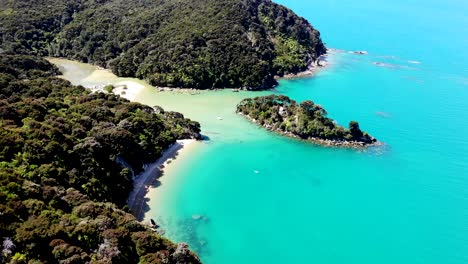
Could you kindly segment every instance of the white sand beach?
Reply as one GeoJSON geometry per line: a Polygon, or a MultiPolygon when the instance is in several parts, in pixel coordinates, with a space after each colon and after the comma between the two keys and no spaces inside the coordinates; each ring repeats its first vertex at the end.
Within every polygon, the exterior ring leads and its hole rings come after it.
{"type": "Polygon", "coordinates": [[[115,87],[112,92],[118,95],[131,101],[134,101],[141,91],[145,88],[144,85],[138,83],[133,81],[122,81],[115,84],[114,85],[115,87]]]}
{"type": "Polygon", "coordinates": [[[144,171],[135,177],[134,182],[134,189],[130,194],[127,203],[130,209],[137,218],[137,219],[142,220],[144,216],[145,210],[148,206],[146,197],[150,188],[155,182],[157,179],[162,185],[162,181],[166,180],[167,176],[160,179],[164,169],[166,171],[172,162],[179,154],[183,150],[189,145],[196,141],[192,139],[186,139],[184,140],[179,140],[163,153],[162,157],[161,157],[155,162],[147,165],[144,171]]]}
{"type": "Polygon", "coordinates": [[[115,87],[112,92],[131,101],[135,101],[136,97],[145,89],[145,82],[134,78],[118,77],[108,69],[106,69],[93,65],[82,63],[61,58],[45,58],[59,67],[62,73],[61,77],[69,81],[75,85],[82,85],[94,92],[105,92],[104,87],[108,85],[112,85],[115,87]]]}

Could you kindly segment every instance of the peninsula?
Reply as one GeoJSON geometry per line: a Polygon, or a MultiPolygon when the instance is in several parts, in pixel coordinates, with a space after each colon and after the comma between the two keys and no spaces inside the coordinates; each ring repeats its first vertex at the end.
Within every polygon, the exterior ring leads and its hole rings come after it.
{"type": "MultiPolygon", "coordinates": [[[[200,139],[200,124],[180,114],[131,102],[111,93],[95,93],[56,77],[60,70],[42,58],[47,56],[72,59],[110,69],[118,76],[144,79],[154,86],[203,89],[228,88],[259,90],[275,87],[277,77],[297,74],[312,69],[326,51],[319,32],[306,20],[285,7],[268,0],[148,0],[136,1],[114,0],[43,0],[39,1],[0,1],[0,236],[2,248],[1,263],[200,263],[199,258],[182,243],[176,244],[155,233],[132,215],[126,201],[133,189],[135,196],[143,192],[147,177],[135,178],[147,164],[160,165],[160,158],[171,154],[178,139],[200,139]]],[[[123,95],[125,84],[115,87],[108,86],[108,92],[115,88],[123,95]]]]}
{"type": "Polygon", "coordinates": [[[105,0],[101,1],[87,0],[45,0],[41,1],[2,1],[0,8],[0,52],[28,54],[55,57],[63,57],[109,68],[118,76],[144,79],[154,86],[206,89],[219,88],[267,89],[276,85],[275,76],[294,74],[309,70],[326,50],[319,33],[306,19],[298,16],[289,9],[268,0],[176,0],[172,1],[158,0],[129,1],[123,0],[105,0]]]}
{"type": "Polygon", "coordinates": [[[330,146],[355,147],[364,147],[374,145],[378,143],[376,139],[360,129],[358,122],[352,121],[349,124],[349,129],[339,126],[331,119],[326,117],[327,113],[324,108],[309,100],[303,102],[299,104],[295,101],[286,96],[280,95],[265,96],[245,99],[237,105],[237,113],[241,114],[253,122],[262,126],[269,130],[281,133],[288,136],[312,141],[321,145],[330,146]]]}
{"type": "Polygon", "coordinates": [[[113,94],[93,93],[80,86],[73,86],[68,81],[55,77],[59,70],[43,58],[26,55],[0,55],[0,229],[1,263],[200,263],[198,257],[183,243],[176,244],[165,239],[137,220],[126,207],[126,200],[133,187],[134,176],[144,170],[144,165],[154,162],[179,139],[200,138],[200,123],[184,118],[183,114],[153,108],[129,101],[113,94]]]}

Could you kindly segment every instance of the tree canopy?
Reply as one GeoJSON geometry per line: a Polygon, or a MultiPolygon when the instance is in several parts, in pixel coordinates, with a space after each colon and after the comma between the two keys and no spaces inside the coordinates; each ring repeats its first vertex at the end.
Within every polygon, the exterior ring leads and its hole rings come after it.
{"type": "Polygon", "coordinates": [[[193,137],[199,138],[200,127],[198,123],[184,118],[182,114],[158,110],[158,114],[150,107],[128,101],[112,94],[92,93],[80,86],[73,86],[68,81],[53,77],[59,70],[44,59],[27,55],[2,55],[0,57],[0,245],[0,262],[13,263],[199,263],[198,257],[186,250],[178,250],[182,245],[176,245],[140,224],[124,207],[128,194],[132,188],[133,175],[141,171],[144,163],[151,162],[160,157],[163,151],[177,139],[193,137]]]}
{"type": "Polygon", "coordinates": [[[307,20],[298,16],[288,9],[269,0],[148,0],[136,1],[114,0],[71,0],[67,1],[53,0],[27,1],[0,0],[0,48],[8,52],[65,57],[91,63],[110,68],[115,73],[120,76],[136,77],[148,80],[152,85],[161,86],[198,88],[203,89],[228,87],[256,89],[269,88],[276,84],[274,77],[306,70],[320,55],[326,52],[318,31],[311,26],[307,20]]]}
{"type": "Polygon", "coordinates": [[[257,123],[271,130],[276,131],[291,136],[314,141],[323,144],[339,146],[362,146],[374,144],[377,140],[365,132],[360,130],[358,122],[352,120],[349,124],[349,129],[339,126],[331,119],[326,117],[328,112],[321,106],[308,99],[300,104],[286,96],[280,95],[265,96],[245,99],[238,104],[237,108],[237,112],[242,114],[257,123]]]}

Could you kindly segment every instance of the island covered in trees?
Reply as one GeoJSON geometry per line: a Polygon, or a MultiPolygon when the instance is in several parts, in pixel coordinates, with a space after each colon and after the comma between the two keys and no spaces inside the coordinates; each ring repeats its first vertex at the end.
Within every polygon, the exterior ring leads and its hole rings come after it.
{"type": "Polygon", "coordinates": [[[128,101],[112,94],[97,93],[93,94],[81,86],[73,86],[67,81],[54,77],[58,72],[57,68],[44,59],[27,55],[10,55],[0,54],[0,263],[199,263],[198,257],[189,251],[186,243],[174,244],[138,222],[125,206],[126,199],[132,188],[133,175],[141,171],[144,163],[154,162],[176,139],[200,137],[200,124],[184,118],[182,114],[164,111],[128,101]]]}
{"type": "Polygon", "coordinates": [[[364,147],[378,144],[377,140],[365,132],[361,131],[358,122],[352,121],[349,124],[349,129],[339,126],[331,119],[326,117],[327,113],[325,109],[319,105],[309,100],[303,102],[299,104],[295,101],[286,96],[279,95],[264,96],[244,99],[237,105],[237,113],[242,114],[250,120],[270,130],[292,137],[308,140],[322,145],[331,146],[356,147],[364,147]]]}
{"type": "Polygon", "coordinates": [[[109,68],[118,76],[135,77],[147,80],[151,85],[167,87],[183,87],[203,89],[224,88],[267,89],[276,85],[275,76],[300,73],[313,66],[319,57],[327,52],[318,31],[305,19],[298,16],[287,8],[267,0],[144,0],[138,1],[116,0],[67,0],[16,1],[0,0],[0,52],[28,54],[68,58],[109,68]]]}

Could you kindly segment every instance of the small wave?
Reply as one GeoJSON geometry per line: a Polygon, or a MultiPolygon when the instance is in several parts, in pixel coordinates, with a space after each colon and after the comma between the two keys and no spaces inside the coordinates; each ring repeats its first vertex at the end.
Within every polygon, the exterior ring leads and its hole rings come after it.
{"type": "Polygon", "coordinates": [[[377,114],[375,115],[381,116],[379,117],[390,118],[391,116],[391,114],[387,112],[379,111],[375,113],[377,114]]]}
{"type": "Polygon", "coordinates": [[[399,59],[399,57],[391,55],[381,55],[383,56],[378,56],[376,57],[390,60],[395,60],[399,59]]]}
{"type": "Polygon", "coordinates": [[[387,63],[381,62],[373,62],[373,64],[379,67],[392,68],[397,68],[398,66],[394,64],[387,63]]]}
{"type": "Polygon", "coordinates": [[[392,69],[402,69],[413,70],[417,70],[417,68],[408,66],[406,65],[401,65],[388,63],[382,62],[373,62],[372,64],[376,65],[375,66],[387,68],[392,69]]]}

